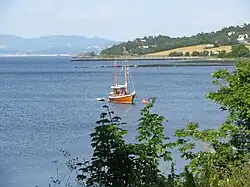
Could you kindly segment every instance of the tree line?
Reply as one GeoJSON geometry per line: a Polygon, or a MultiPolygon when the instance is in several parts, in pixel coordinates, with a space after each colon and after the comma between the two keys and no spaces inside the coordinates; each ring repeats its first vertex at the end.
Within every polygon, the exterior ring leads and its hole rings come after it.
{"type": "Polygon", "coordinates": [[[239,45],[235,45],[231,46],[231,50],[232,51],[228,52],[225,50],[218,51],[218,53],[217,53],[210,51],[205,51],[207,50],[201,51],[193,51],[192,53],[188,52],[184,53],[182,52],[178,52],[174,51],[170,53],[169,54],[170,57],[185,56],[216,56],[220,58],[231,58],[246,57],[250,57],[250,51],[248,47],[247,47],[243,44],[237,44],[239,45]]]}
{"type": "Polygon", "coordinates": [[[188,52],[182,53],[184,52],[178,52],[174,51],[168,54],[170,55],[167,56],[173,57],[188,56],[215,56],[215,54],[211,53],[213,52],[207,51],[203,51],[199,52],[199,51],[188,52]]]}
{"type": "Polygon", "coordinates": [[[232,47],[230,52],[226,52],[225,50],[220,51],[218,55],[218,57],[223,58],[231,58],[246,57],[250,57],[250,52],[249,48],[242,44],[233,46],[232,47]]]}

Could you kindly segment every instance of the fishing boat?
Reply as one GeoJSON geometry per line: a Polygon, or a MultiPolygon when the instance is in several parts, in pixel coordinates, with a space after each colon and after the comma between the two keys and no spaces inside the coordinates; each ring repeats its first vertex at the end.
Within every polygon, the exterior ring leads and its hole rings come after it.
{"type": "Polygon", "coordinates": [[[123,66],[122,65],[124,72],[124,84],[119,84],[118,81],[117,68],[116,63],[115,61],[114,68],[115,66],[114,81],[114,85],[111,86],[112,91],[110,93],[108,98],[110,102],[114,103],[125,104],[133,104],[136,96],[135,88],[132,93],[130,90],[130,83],[133,84],[133,81],[129,72],[126,57],[126,48],[123,48],[123,55],[125,58],[125,62],[123,66]]]}

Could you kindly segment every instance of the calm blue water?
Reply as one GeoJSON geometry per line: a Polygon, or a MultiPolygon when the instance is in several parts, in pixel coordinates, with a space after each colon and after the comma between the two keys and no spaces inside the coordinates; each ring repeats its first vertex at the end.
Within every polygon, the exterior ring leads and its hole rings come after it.
{"type": "MultiPolygon", "coordinates": [[[[111,62],[70,62],[68,58],[64,57],[13,57],[9,58],[0,58],[0,163],[0,187],[21,187],[48,186],[50,177],[55,176],[55,168],[51,161],[57,159],[62,159],[62,154],[57,150],[62,149],[69,151],[75,156],[83,156],[87,158],[91,155],[91,151],[89,134],[93,129],[101,111],[103,103],[97,102],[96,97],[104,97],[110,92],[109,87],[113,80],[112,69],[94,68],[97,66],[104,65],[111,62]],[[83,66],[88,68],[78,68],[83,66]]],[[[139,113],[142,107],[141,100],[145,97],[158,96],[154,111],[168,118],[166,125],[166,135],[172,136],[174,129],[182,126],[191,121],[200,122],[202,128],[215,127],[224,120],[225,114],[219,111],[216,105],[205,99],[205,93],[216,88],[212,84],[211,73],[221,67],[169,67],[165,68],[130,68],[138,96],[136,105],[120,105],[110,104],[111,108],[128,123],[126,127],[129,131],[128,140],[133,141],[139,113]]],[[[182,162],[178,161],[179,167],[182,162]]]]}

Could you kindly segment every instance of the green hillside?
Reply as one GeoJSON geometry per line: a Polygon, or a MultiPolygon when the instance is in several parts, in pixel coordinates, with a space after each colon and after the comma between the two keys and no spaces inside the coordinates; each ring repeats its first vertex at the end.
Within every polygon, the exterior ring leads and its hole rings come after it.
{"type": "Polygon", "coordinates": [[[250,41],[250,24],[245,24],[241,26],[234,26],[226,27],[220,30],[215,32],[205,33],[199,33],[195,35],[189,37],[183,36],[185,37],[180,37],[172,38],[168,36],[158,35],[160,36],[151,36],[140,38],[136,38],[135,40],[121,43],[108,48],[101,51],[101,55],[122,55],[122,48],[125,46],[129,55],[142,55],[159,52],[183,47],[200,45],[209,44],[213,44],[215,47],[232,45],[240,43],[248,44],[250,41]]]}

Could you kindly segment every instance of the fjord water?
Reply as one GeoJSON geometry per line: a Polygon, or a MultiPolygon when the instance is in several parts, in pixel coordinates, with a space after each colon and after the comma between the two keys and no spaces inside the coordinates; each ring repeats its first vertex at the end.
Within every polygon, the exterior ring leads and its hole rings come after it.
{"type": "MultiPolygon", "coordinates": [[[[55,168],[51,161],[63,158],[58,149],[63,149],[70,152],[74,156],[88,158],[91,154],[90,140],[89,133],[93,131],[104,103],[96,101],[96,97],[106,97],[113,79],[112,73],[113,69],[107,68],[95,68],[112,62],[72,62],[66,57],[1,57],[0,62],[0,182],[0,187],[21,187],[48,186],[51,177],[56,175],[55,168]]],[[[128,141],[132,141],[134,136],[138,118],[142,107],[141,100],[145,97],[157,96],[157,101],[153,110],[168,118],[168,122],[165,126],[166,135],[171,137],[175,129],[183,126],[190,121],[199,122],[203,128],[217,127],[224,119],[226,114],[219,111],[218,106],[205,99],[205,95],[208,91],[216,89],[212,84],[211,72],[223,67],[216,67],[177,67],[155,68],[130,68],[138,97],[135,105],[127,105],[109,104],[116,114],[129,124],[124,126],[129,130],[128,141]]],[[[177,167],[181,166],[181,162],[177,161],[177,167]]]]}

